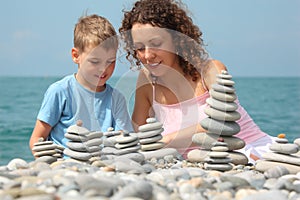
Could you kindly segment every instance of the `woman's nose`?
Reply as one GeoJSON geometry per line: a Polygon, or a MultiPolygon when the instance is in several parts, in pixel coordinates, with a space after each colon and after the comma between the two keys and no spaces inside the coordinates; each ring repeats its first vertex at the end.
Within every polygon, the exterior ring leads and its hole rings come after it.
{"type": "Polygon", "coordinates": [[[150,60],[154,58],[155,56],[154,50],[152,48],[146,47],[145,50],[145,55],[144,53],[145,59],[150,60]]]}

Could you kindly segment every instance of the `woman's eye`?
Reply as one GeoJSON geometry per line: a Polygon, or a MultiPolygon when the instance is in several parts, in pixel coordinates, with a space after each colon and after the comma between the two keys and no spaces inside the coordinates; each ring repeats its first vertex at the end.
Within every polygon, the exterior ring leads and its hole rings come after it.
{"type": "Polygon", "coordinates": [[[100,62],[98,61],[89,61],[93,64],[98,64],[100,62]]]}
{"type": "Polygon", "coordinates": [[[156,42],[151,44],[153,45],[151,46],[156,47],[160,47],[162,43],[160,42],[156,42]]]}

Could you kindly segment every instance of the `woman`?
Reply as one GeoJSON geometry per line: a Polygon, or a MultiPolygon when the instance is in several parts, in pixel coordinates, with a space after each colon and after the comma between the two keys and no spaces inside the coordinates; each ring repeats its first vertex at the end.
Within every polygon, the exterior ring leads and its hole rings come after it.
{"type": "MultiPolygon", "coordinates": [[[[219,61],[210,59],[203,46],[202,33],[198,27],[193,22],[181,4],[172,0],[140,0],[136,2],[131,10],[125,11],[123,21],[119,31],[125,43],[125,48],[128,60],[135,63],[139,68],[146,67],[140,70],[137,84],[134,109],[132,118],[136,132],[140,125],[145,124],[148,117],[156,117],[164,126],[163,139],[167,146],[175,148],[185,157],[190,150],[196,148],[196,145],[192,143],[192,136],[196,133],[206,131],[200,126],[199,122],[207,116],[204,111],[211,86],[215,81],[216,74],[228,69],[219,61]]],[[[246,141],[245,153],[250,159],[257,160],[266,149],[266,144],[273,142],[271,137],[261,131],[244,109],[236,102],[239,107],[237,111],[242,115],[241,119],[237,121],[241,127],[241,131],[236,136],[246,141]]]]}

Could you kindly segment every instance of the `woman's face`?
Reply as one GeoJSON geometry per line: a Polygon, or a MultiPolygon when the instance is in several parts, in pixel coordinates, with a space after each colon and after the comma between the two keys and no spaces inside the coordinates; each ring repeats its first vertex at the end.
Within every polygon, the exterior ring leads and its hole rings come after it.
{"type": "Polygon", "coordinates": [[[157,76],[161,76],[166,75],[169,70],[174,69],[178,71],[182,71],[178,63],[178,57],[176,54],[176,50],[174,44],[173,39],[170,33],[165,29],[157,27],[154,27],[150,24],[143,24],[137,23],[132,26],[131,34],[132,34],[134,48],[136,52],[138,58],[143,64],[153,75],[157,76]]]}

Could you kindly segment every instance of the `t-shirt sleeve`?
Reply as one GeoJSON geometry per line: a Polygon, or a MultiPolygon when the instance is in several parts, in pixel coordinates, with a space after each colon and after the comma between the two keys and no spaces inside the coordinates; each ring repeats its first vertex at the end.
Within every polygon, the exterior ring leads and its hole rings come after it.
{"type": "Polygon", "coordinates": [[[112,112],[115,123],[115,125],[114,129],[117,130],[126,130],[132,132],[133,130],[131,119],[128,110],[126,100],[123,94],[118,91],[115,88],[113,94],[112,98],[113,106],[112,112]]]}
{"type": "Polygon", "coordinates": [[[43,101],[37,117],[37,119],[42,121],[48,124],[53,127],[59,121],[63,111],[63,109],[65,105],[66,100],[66,96],[64,94],[63,88],[58,85],[59,84],[53,83],[55,84],[50,85],[46,92],[45,92],[43,101]]]}

